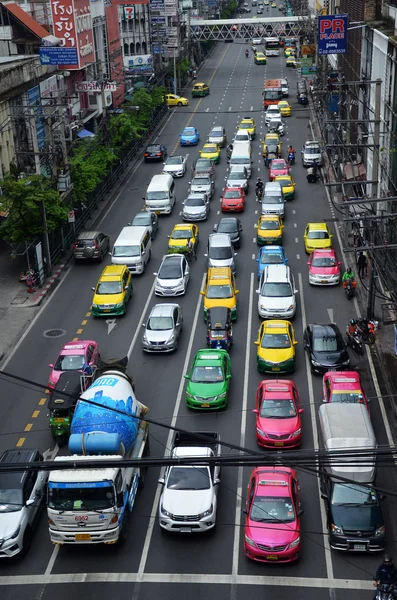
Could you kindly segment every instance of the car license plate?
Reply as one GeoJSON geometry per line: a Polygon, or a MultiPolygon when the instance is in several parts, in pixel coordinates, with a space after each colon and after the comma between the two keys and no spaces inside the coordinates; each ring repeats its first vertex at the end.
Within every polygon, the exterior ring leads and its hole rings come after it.
{"type": "Polygon", "coordinates": [[[353,544],[353,549],[359,551],[365,551],[366,549],[366,545],[364,544],[353,544]]]}
{"type": "Polygon", "coordinates": [[[181,527],[180,530],[181,533],[191,533],[191,528],[187,527],[181,527]]]}
{"type": "Polygon", "coordinates": [[[276,561],[278,560],[278,556],[276,555],[266,555],[265,558],[267,560],[272,560],[276,561]]]}
{"type": "Polygon", "coordinates": [[[201,404],[201,407],[210,407],[210,404],[208,403],[203,403],[205,404],[201,404]]]}
{"type": "Polygon", "coordinates": [[[324,284],[328,283],[328,281],[326,280],[321,280],[321,283],[324,284]]]}
{"type": "Polygon", "coordinates": [[[56,418],[55,417],[54,422],[58,423],[62,423],[64,422],[64,418],[56,418]]]}
{"type": "Polygon", "coordinates": [[[273,366],[272,371],[280,371],[280,367],[274,367],[273,366]]]}
{"type": "Polygon", "coordinates": [[[284,446],[284,442],[280,441],[276,441],[275,444],[275,446],[280,446],[278,447],[283,446],[284,446]]]}
{"type": "Polygon", "coordinates": [[[159,211],[155,211],[156,216],[157,215],[161,214],[161,212],[159,211]]]}
{"type": "Polygon", "coordinates": [[[104,309],[103,313],[104,312],[110,312],[110,309],[104,309]]]}
{"type": "Polygon", "coordinates": [[[90,538],[90,534],[76,534],[75,537],[76,541],[88,541],[92,538],[90,538]]]}

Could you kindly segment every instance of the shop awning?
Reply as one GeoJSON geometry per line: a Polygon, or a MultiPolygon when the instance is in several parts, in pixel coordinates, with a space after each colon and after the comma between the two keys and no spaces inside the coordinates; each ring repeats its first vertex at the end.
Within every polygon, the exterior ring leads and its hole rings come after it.
{"type": "Polygon", "coordinates": [[[82,138],[80,139],[89,138],[95,137],[95,134],[85,129],[83,129],[77,133],[77,137],[82,138]]]}

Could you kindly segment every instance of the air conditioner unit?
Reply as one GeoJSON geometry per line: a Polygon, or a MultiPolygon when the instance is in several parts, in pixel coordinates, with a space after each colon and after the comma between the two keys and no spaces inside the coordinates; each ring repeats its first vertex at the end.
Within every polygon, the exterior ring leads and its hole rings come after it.
{"type": "Polygon", "coordinates": [[[85,118],[86,114],[86,109],[81,109],[83,110],[80,110],[78,114],[78,118],[82,120],[83,119],[85,118]]]}

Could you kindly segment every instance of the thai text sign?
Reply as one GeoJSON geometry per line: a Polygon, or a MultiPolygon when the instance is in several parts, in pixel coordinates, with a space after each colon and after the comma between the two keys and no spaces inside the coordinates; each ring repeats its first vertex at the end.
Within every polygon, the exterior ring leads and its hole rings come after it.
{"type": "MultiPolygon", "coordinates": [[[[79,82],[75,83],[77,92],[101,92],[101,85],[96,81],[85,81],[83,82],[79,82]]],[[[107,83],[103,85],[104,92],[105,91],[115,92],[117,89],[117,84],[114,82],[110,83],[107,83]]]]}
{"type": "Polygon", "coordinates": [[[62,47],[70,49],[77,48],[78,65],[72,62],[62,68],[79,69],[95,61],[94,52],[91,9],[89,0],[51,0],[51,7],[54,35],[62,40],[62,47]]]}
{"type": "Polygon", "coordinates": [[[340,15],[334,15],[318,16],[318,54],[321,55],[347,53],[347,38],[348,18],[348,14],[342,14],[340,15]]]}

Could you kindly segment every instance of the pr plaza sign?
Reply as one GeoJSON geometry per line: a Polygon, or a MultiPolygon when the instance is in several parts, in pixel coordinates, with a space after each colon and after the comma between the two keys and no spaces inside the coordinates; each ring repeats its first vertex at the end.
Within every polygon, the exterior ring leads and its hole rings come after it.
{"type": "Polygon", "coordinates": [[[318,55],[336,54],[347,53],[347,47],[348,14],[340,14],[336,15],[330,15],[318,16],[318,55]]]}

